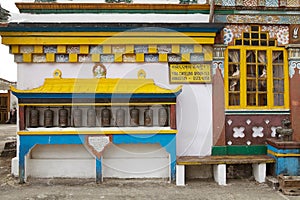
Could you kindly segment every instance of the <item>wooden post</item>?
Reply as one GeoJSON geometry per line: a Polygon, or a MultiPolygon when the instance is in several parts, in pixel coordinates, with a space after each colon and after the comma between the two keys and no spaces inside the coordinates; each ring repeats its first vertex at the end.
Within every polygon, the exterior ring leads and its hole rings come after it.
{"type": "Polygon", "coordinates": [[[176,106],[177,105],[173,104],[171,105],[170,106],[170,125],[171,129],[176,129],[176,106]]]}

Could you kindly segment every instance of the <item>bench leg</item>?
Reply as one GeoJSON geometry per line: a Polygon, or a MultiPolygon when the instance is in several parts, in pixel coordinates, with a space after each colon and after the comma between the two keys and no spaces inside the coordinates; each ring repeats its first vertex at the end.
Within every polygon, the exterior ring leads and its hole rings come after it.
{"type": "Polygon", "coordinates": [[[262,163],[260,164],[254,164],[252,165],[253,171],[253,175],[256,181],[260,183],[261,183],[265,182],[266,174],[266,163],[262,163]]]}
{"type": "Polygon", "coordinates": [[[219,164],[217,165],[213,165],[214,176],[214,180],[220,185],[226,185],[226,164],[219,164]]]}
{"type": "Polygon", "coordinates": [[[185,165],[176,165],[176,185],[179,186],[185,186],[185,165]]]}

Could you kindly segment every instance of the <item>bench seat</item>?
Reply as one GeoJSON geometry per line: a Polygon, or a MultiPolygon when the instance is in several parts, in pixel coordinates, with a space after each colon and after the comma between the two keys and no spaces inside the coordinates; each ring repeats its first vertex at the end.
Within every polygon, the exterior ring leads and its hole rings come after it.
{"type": "Polygon", "coordinates": [[[176,185],[181,186],[185,186],[185,166],[192,165],[213,165],[214,177],[215,181],[220,185],[226,185],[226,164],[252,164],[254,179],[260,183],[265,182],[266,172],[266,163],[275,163],[275,159],[269,156],[265,155],[226,155],[224,156],[205,156],[201,157],[193,156],[187,156],[177,157],[176,174],[176,185]]]}

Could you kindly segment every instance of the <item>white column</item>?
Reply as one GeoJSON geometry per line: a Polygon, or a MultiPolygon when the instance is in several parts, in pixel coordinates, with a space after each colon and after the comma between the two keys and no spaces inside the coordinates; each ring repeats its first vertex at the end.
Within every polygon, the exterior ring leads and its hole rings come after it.
{"type": "Polygon", "coordinates": [[[256,181],[260,183],[261,183],[265,182],[266,174],[266,163],[263,163],[259,164],[252,164],[253,171],[253,175],[256,181]]]}
{"type": "Polygon", "coordinates": [[[179,186],[185,186],[185,165],[176,165],[176,185],[179,186]]]}
{"type": "Polygon", "coordinates": [[[215,165],[213,166],[214,174],[214,180],[220,185],[226,185],[226,164],[217,164],[219,165],[215,165]]]}

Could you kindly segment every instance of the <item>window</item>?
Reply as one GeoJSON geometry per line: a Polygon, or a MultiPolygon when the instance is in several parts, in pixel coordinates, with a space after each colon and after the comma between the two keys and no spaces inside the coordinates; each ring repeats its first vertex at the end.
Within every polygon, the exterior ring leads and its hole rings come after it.
{"type": "Polygon", "coordinates": [[[225,72],[225,88],[226,108],[233,109],[270,109],[275,108],[282,109],[289,108],[288,91],[288,71],[286,50],[282,47],[277,47],[275,39],[269,39],[269,35],[265,32],[261,32],[259,26],[252,26],[249,33],[243,33],[241,38],[235,39],[235,46],[229,46],[226,51],[225,72]]]}

